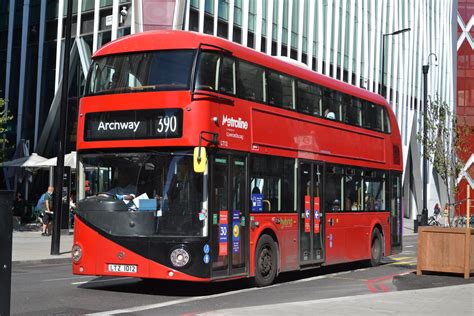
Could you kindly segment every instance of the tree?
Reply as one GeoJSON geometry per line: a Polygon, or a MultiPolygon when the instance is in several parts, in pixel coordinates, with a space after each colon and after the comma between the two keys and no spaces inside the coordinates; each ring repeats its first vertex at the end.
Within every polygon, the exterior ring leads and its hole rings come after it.
{"type": "Polygon", "coordinates": [[[5,108],[5,102],[1,97],[0,99],[0,148],[3,150],[0,150],[0,162],[3,162],[5,154],[5,151],[8,141],[6,137],[7,127],[7,123],[13,118],[5,108]]]}
{"type": "Polygon", "coordinates": [[[468,135],[471,131],[467,125],[458,123],[456,115],[451,111],[449,105],[437,95],[434,99],[429,102],[426,111],[426,117],[420,119],[425,124],[426,134],[426,139],[421,130],[418,134],[418,140],[425,146],[426,152],[425,158],[431,163],[443,181],[445,186],[450,210],[449,216],[451,219],[454,215],[454,209],[452,208],[456,203],[454,199],[456,195],[455,179],[458,177],[464,163],[459,159],[459,155],[463,155],[468,148],[468,135]]]}

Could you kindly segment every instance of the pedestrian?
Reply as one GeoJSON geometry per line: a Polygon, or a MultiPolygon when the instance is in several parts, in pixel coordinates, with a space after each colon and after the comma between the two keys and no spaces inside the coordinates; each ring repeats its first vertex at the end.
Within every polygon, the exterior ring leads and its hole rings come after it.
{"type": "Polygon", "coordinates": [[[17,191],[15,197],[15,199],[13,203],[13,216],[23,216],[24,210],[24,199],[23,201],[21,192],[17,191]]]}
{"type": "Polygon", "coordinates": [[[43,216],[43,223],[42,236],[50,236],[51,234],[51,229],[53,218],[53,202],[52,195],[54,191],[54,187],[53,186],[49,186],[44,198],[43,211],[44,215],[43,216]]]}
{"type": "Polygon", "coordinates": [[[71,230],[74,226],[74,216],[76,212],[75,193],[71,193],[69,199],[69,228],[71,228],[71,230]]]}
{"type": "Polygon", "coordinates": [[[451,226],[450,225],[449,220],[449,205],[450,204],[446,203],[443,211],[444,222],[444,226],[447,227],[451,226]]]}

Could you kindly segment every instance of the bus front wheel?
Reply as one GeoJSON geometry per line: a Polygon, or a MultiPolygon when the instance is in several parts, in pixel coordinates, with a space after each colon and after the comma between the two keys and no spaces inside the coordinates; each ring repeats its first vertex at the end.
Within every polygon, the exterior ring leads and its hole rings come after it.
{"type": "Polygon", "coordinates": [[[256,286],[261,287],[267,286],[273,283],[277,273],[277,247],[275,242],[271,236],[267,235],[262,235],[257,244],[255,255],[255,275],[254,282],[256,286]]]}
{"type": "Polygon", "coordinates": [[[371,244],[371,254],[370,265],[374,267],[379,265],[381,261],[382,257],[383,250],[382,247],[382,236],[379,230],[380,229],[375,228],[372,233],[371,244]]]}

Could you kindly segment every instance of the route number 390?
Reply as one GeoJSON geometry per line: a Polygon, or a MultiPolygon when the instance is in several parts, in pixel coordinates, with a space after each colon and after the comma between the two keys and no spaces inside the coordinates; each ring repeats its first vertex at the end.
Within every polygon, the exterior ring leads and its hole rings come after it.
{"type": "Polygon", "coordinates": [[[159,118],[157,131],[160,133],[175,132],[176,132],[177,126],[177,117],[173,115],[171,116],[164,116],[159,118]]]}

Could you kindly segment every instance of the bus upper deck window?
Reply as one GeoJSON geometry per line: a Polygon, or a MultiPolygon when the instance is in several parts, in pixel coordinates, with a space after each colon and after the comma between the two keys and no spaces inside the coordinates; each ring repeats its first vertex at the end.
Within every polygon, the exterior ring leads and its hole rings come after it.
{"type": "Polygon", "coordinates": [[[246,62],[240,61],[238,67],[238,74],[239,74],[237,87],[239,96],[243,98],[251,100],[260,102],[264,100],[264,90],[263,86],[264,70],[257,66],[246,62]]]}
{"type": "Polygon", "coordinates": [[[174,50],[172,51],[165,51],[130,53],[126,54],[102,56],[95,59],[92,68],[86,88],[86,95],[129,93],[133,92],[156,91],[185,90],[189,89],[189,82],[193,60],[194,50],[174,50]]]}
{"type": "Polygon", "coordinates": [[[220,58],[218,54],[209,52],[204,52],[200,54],[199,60],[198,71],[196,78],[196,84],[195,88],[199,90],[217,90],[217,84],[219,77],[218,69],[220,62],[220,58]]]}
{"type": "Polygon", "coordinates": [[[231,58],[225,57],[221,59],[219,72],[219,91],[223,93],[230,94],[236,94],[236,78],[235,61],[231,58]]]}

